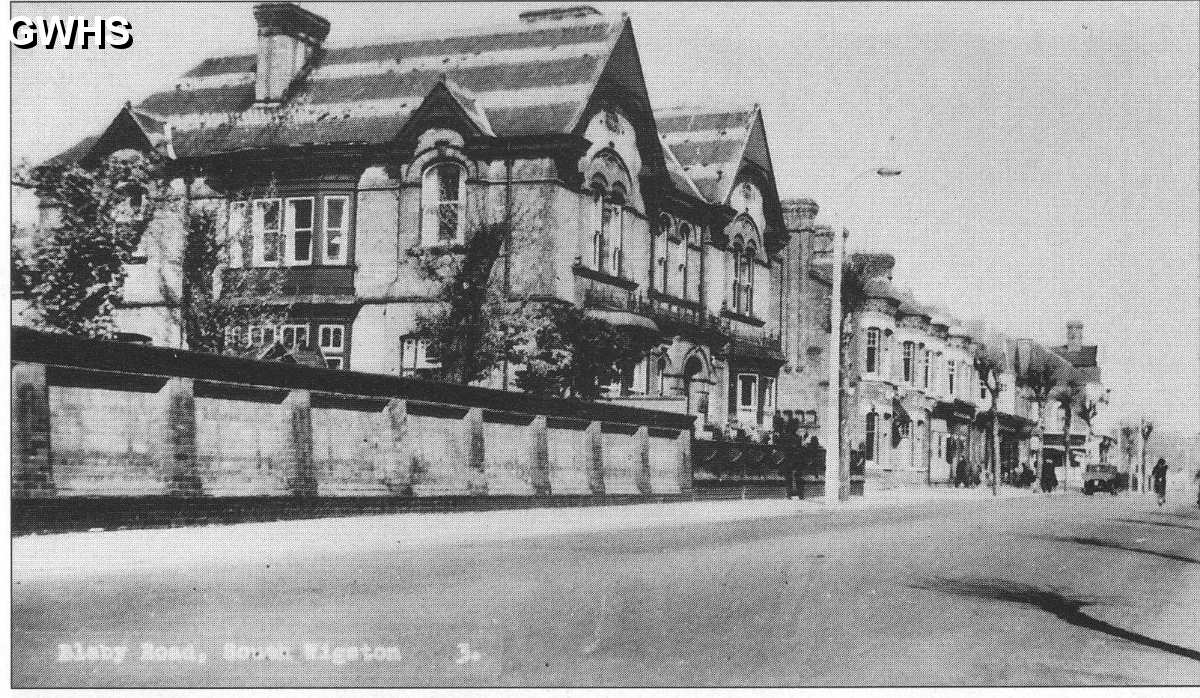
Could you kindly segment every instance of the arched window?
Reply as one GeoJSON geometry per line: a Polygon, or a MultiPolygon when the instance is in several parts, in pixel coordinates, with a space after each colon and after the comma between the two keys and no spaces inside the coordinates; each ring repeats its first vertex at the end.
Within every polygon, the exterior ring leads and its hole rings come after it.
{"type": "Polygon", "coordinates": [[[733,275],[732,287],[733,305],[735,311],[740,312],[744,304],[743,300],[744,288],[744,239],[739,235],[734,237],[730,247],[732,253],[733,275]]]}
{"type": "Polygon", "coordinates": [[[449,162],[442,162],[434,165],[425,170],[422,183],[422,207],[423,213],[421,233],[422,243],[427,246],[460,243],[464,241],[465,220],[464,211],[466,171],[460,164],[449,162]]]}
{"type": "Polygon", "coordinates": [[[754,301],[756,244],[752,239],[746,242],[745,254],[743,264],[743,275],[745,287],[743,297],[744,307],[739,311],[749,315],[753,315],[754,301]]]}
{"type": "Polygon", "coordinates": [[[593,207],[593,216],[596,222],[595,229],[593,234],[592,267],[598,271],[607,271],[608,246],[603,223],[604,199],[607,192],[607,182],[602,175],[597,174],[592,177],[590,184],[593,207]]]}
{"type": "Polygon", "coordinates": [[[864,369],[866,373],[875,373],[879,372],[881,348],[881,332],[878,328],[872,327],[866,330],[865,360],[864,369]]]}
{"type": "Polygon", "coordinates": [[[664,355],[658,359],[656,366],[657,393],[661,395],[666,395],[666,374],[669,368],[669,362],[666,356],[664,355]]]}
{"type": "Polygon", "coordinates": [[[661,292],[666,292],[668,275],[668,238],[673,231],[673,220],[670,215],[664,213],[659,216],[657,229],[654,242],[655,263],[654,274],[654,287],[661,292]]]}
{"type": "Polygon", "coordinates": [[[605,204],[602,220],[602,228],[606,240],[611,248],[610,273],[621,277],[623,269],[623,216],[627,193],[624,185],[619,182],[614,182],[609,193],[608,200],[605,204]]]}
{"type": "Polygon", "coordinates": [[[692,239],[694,228],[688,222],[681,223],[679,232],[680,244],[678,248],[679,254],[676,266],[679,277],[679,289],[678,296],[686,299],[688,296],[688,261],[689,257],[688,244],[692,239]]]}
{"type": "Polygon", "coordinates": [[[599,235],[598,239],[593,240],[593,268],[612,275],[621,276],[624,271],[623,246],[624,238],[624,207],[630,203],[633,184],[627,168],[619,156],[614,151],[605,149],[596,155],[586,169],[593,206],[593,221],[592,236],[599,235]]]}
{"type": "Polygon", "coordinates": [[[902,346],[902,376],[905,383],[913,384],[915,382],[916,368],[916,346],[914,342],[910,341],[905,341],[902,346]]]}

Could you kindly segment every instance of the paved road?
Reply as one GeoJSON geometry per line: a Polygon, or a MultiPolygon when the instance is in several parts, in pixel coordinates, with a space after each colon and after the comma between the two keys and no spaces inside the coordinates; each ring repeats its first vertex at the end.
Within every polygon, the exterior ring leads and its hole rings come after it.
{"type": "Polygon", "coordinates": [[[568,533],[509,532],[527,513],[479,515],[488,528],[474,537],[438,523],[473,519],[400,516],[218,527],[194,531],[121,532],[21,538],[14,540],[13,681],[17,686],[217,685],[995,685],[1200,683],[1200,510],[1180,505],[1160,510],[1143,499],[1057,495],[1003,499],[954,499],[865,504],[835,510],[812,503],[771,502],[755,519],[691,521],[685,525],[648,524],[667,509],[631,508],[556,513],[573,521],[568,533]],[[589,517],[622,515],[643,517],[589,531],[589,517]],[[115,656],[98,646],[129,648],[121,663],[85,658],[115,656]],[[130,554],[130,543],[152,541],[157,554],[130,554]],[[143,660],[143,642],[153,643],[148,653],[177,661],[143,660]]]}

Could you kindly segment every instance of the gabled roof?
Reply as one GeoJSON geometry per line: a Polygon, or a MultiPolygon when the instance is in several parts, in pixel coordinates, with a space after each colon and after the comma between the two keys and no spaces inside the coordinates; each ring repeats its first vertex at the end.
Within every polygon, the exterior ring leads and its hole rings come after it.
{"type": "Polygon", "coordinates": [[[762,121],[757,104],[746,108],[727,110],[682,107],[656,112],[655,117],[664,142],[695,186],[710,203],[724,204],[728,200],[731,187],[740,167],[755,128],[762,121]]]}
{"type": "Polygon", "coordinates": [[[168,157],[173,157],[170,140],[170,127],[164,119],[134,108],[127,102],[102,134],[86,138],[62,153],[46,161],[43,165],[50,166],[80,162],[90,166],[103,157],[115,151],[127,148],[156,153],[168,157]]]}
{"type": "Polygon", "coordinates": [[[279,109],[264,109],[255,103],[256,54],[206,59],[181,77],[174,89],[149,96],[136,108],[170,126],[175,155],[183,158],[250,148],[268,148],[315,144],[381,144],[391,141],[435,86],[443,81],[474,121],[499,136],[569,133],[575,128],[622,35],[631,32],[627,18],[589,15],[547,24],[531,23],[475,34],[364,45],[326,48],[307,76],[289,91],[289,101],[279,109]]]}

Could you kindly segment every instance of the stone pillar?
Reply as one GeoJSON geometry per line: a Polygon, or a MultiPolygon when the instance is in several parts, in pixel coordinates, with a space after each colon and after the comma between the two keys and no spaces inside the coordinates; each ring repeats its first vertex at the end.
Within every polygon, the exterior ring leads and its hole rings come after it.
{"type": "Polygon", "coordinates": [[[166,467],[166,494],[174,496],[199,496],[203,494],[202,482],[198,470],[196,442],[196,414],[193,388],[195,383],[189,378],[173,377],[167,380],[165,388],[168,392],[168,415],[166,427],[166,453],[168,460],[166,467]]]}
{"type": "Polygon", "coordinates": [[[535,495],[544,496],[552,494],[549,466],[548,426],[546,417],[540,415],[535,417],[529,426],[531,447],[530,460],[530,474],[531,482],[535,495]]]}
{"type": "Polygon", "coordinates": [[[484,496],[488,495],[483,427],[483,408],[469,408],[464,420],[468,471],[467,476],[469,493],[473,496],[484,496]]]}
{"type": "Polygon", "coordinates": [[[314,470],[313,457],[313,444],[311,410],[311,393],[306,390],[291,390],[283,402],[289,419],[288,438],[283,456],[287,475],[287,486],[295,497],[312,497],[318,495],[318,485],[314,470]]]}
{"type": "Polygon", "coordinates": [[[12,472],[11,493],[12,499],[25,499],[51,497],[57,494],[54,478],[50,447],[51,416],[45,366],[41,364],[17,363],[11,369],[11,426],[12,472]]]}
{"type": "Polygon", "coordinates": [[[603,445],[602,422],[595,421],[590,423],[585,432],[585,446],[591,455],[590,461],[588,465],[588,480],[592,495],[605,495],[603,445]]]}
{"type": "Polygon", "coordinates": [[[413,496],[411,477],[412,454],[407,435],[407,401],[402,399],[391,399],[385,409],[390,431],[391,442],[388,471],[384,483],[393,495],[413,496]]]}
{"type": "Polygon", "coordinates": [[[680,492],[685,492],[692,489],[693,484],[692,479],[692,458],[691,454],[692,436],[691,430],[685,429],[680,431],[679,436],[677,437],[679,468],[678,475],[680,492]]]}
{"type": "Polygon", "coordinates": [[[635,484],[640,494],[652,494],[649,452],[649,440],[648,427],[640,426],[634,437],[638,444],[640,456],[634,476],[635,484]]]}

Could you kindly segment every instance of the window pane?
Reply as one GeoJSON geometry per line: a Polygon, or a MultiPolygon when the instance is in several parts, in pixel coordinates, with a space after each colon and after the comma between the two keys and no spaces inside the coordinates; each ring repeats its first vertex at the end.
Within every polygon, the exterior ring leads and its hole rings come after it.
{"type": "Polygon", "coordinates": [[[326,234],[326,258],[330,261],[336,261],[342,259],[342,235],[341,231],[331,231],[327,229],[326,234]]]}
{"type": "Polygon", "coordinates": [[[297,229],[307,228],[312,229],[313,211],[313,201],[310,199],[292,199],[288,201],[289,210],[292,225],[297,229]]]}
{"type": "Polygon", "coordinates": [[[460,171],[458,167],[451,165],[444,165],[437,168],[438,192],[438,198],[439,202],[458,202],[459,198],[460,171]]]}
{"type": "Polygon", "coordinates": [[[330,197],[325,199],[325,211],[326,215],[325,222],[326,229],[342,229],[344,225],[346,199],[338,197],[330,197]]]}
{"type": "Polygon", "coordinates": [[[452,240],[457,237],[459,221],[459,213],[457,203],[444,203],[439,205],[438,210],[438,234],[440,240],[452,240]]]}
{"type": "Polygon", "coordinates": [[[739,376],[740,390],[740,404],[742,407],[751,408],[755,405],[755,394],[757,383],[756,376],[748,375],[739,376]]]}

